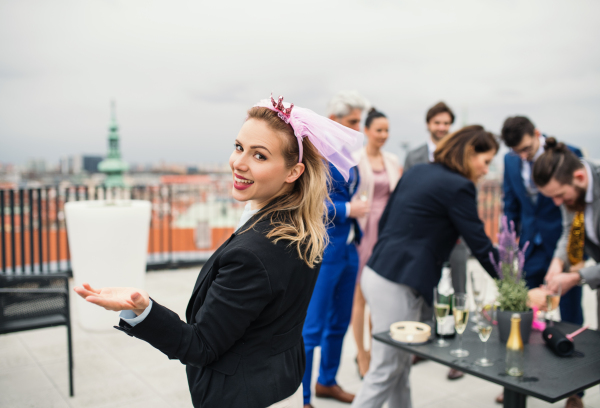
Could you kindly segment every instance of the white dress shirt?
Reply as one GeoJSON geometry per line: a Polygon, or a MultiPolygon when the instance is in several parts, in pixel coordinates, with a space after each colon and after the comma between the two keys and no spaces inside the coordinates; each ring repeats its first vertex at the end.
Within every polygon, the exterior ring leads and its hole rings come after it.
{"type": "Polygon", "coordinates": [[[588,163],[586,161],[582,160],[587,173],[588,179],[588,185],[585,198],[585,202],[586,204],[584,214],[585,233],[586,237],[590,239],[594,244],[599,245],[599,241],[593,221],[593,206],[591,205],[593,201],[593,190],[594,182],[592,173],[588,163]]]}
{"type": "MultiPolygon", "coordinates": [[[[522,160],[522,169],[521,173],[525,188],[534,202],[538,193],[538,189],[532,185],[531,179],[532,173],[531,162],[527,160],[522,160]]],[[[544,152],[544,148],[546,144],[546,139],[544,136],[540,136],[540,145],[536,153],[533,158],[532,162],[535,162],[544,152]]]]}
{"type": "Polygon", "coordinates": [[[428,158],[430,163],[434,162],[434,153],[437,147],[435,143],[430,138],[428,139],[427,140],[428,154],[428,158]]]}

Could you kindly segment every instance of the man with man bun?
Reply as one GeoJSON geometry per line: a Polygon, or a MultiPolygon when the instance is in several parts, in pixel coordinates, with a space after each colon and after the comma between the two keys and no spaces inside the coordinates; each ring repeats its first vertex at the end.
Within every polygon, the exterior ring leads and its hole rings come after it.
{"type": "MultiPolygon", "coordinates": [[[[505,119],[500,137],[511,151],[505,155],[504,178],[504,212],[509,221],[513,221],[520,238],[520,247],[529,242],[525,255],[524,271],[528,289],[536,288],[542,285],[562,231],[561,211],[550,199],[539,192],[531,177],[534,162],[544,153],[547,137],[541,133],[527,117],[517,116],[505,119]]],[[[575,288],[560,301],[561,320],[579,325],[583,324],[583,313],[581,305],[581,288],[575,288]]],[[[582,158],[581,151],[575,147],[567,146],[577,157],[582,158]]]]}
{"type": "MultiPolygon", "coordinates": [[[[563,297],[587,283],[593,289],[597,289],[600,285],[600,197],[600,167],[579,158],[563,143],[559,143],[553,138],[546,138],[545,152],[536,161],[533,167],[533,180],[543,195],[552,199],[554,204],[561,207],[562,217],[562,233],[546,276],[549,290],[556,291],[561,286],[563,297]],[[595,265],[585,267],[584,253],[596,261],[595,265]]],[[[579,408],[584,406],[580,394],[568,397],[565,407],[570,408],[579,408]]],[[[600,321],[600,306],[598,306],[598,321],[600,321]]],[[[597,303],[600,305],[600,296],[597,303]]]]}

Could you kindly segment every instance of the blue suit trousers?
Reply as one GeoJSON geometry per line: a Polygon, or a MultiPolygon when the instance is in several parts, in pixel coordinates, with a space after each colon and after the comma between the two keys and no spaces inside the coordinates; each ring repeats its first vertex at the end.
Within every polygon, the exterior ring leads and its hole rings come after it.
{"type": "Polygon", "coordinates": [[[321,356],[319,376],[317,382],[325,386],[331,386],[336,384],[335,378],[339,367],[344,336],[348,328],[351,316],[353,299],[358,269],[358,255],[354,243],[345,247],[344,256],[334,260],[325,260],[322,265],[308,309],[303,331],[306,356],[306,367],[303,379],[304,404],[310,403],[311,391],[311,379],[314,348],[321,345],[321,356]]]}

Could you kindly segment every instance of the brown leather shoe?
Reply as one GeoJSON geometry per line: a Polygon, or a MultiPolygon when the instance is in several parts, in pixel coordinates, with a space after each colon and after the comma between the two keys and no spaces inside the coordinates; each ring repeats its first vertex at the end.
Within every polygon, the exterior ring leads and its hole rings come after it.
{"type": "Polygon", "coordinates": [[[571,395],[567,400],[565,406],[565,408],[583,408],[584,406],[581,398],[577,395],[571,395]]]}
{"type": "Polygon", "coordinates": [[[453,368],[450,368],[449,373],[448,371],[447,378],[450,380],[456,380],[462,378],[464,375],[465,374],[461,371],[457,370],[453,368]]]}
{"type": "Polygon", "coordinates": [[[415,355],[413,355],[412,361],[412,365],[415,365],[423,361],[426,361],[426,359],[422,357],[415,355]]]}
{"type": "Polygon", "coordinates": [[[503,404],[504,400],[504,394],[502,391],[502,393],[498,395],[495,399],[495,402],[499,404],[503,404]]]}
{"type": "Polygon", "coordinates": [[[303,408],[315,408],[310,404],[305,404],[303,408]]]}
{"type": "Polygon", "coordinates": [[[316,383],[315,389],[315,393],[316,397],[323,398],[329,398],[337,400],[344,403],[351,403],[354,399],[355,395],[344,391],[339,385],[326,386],[316,383]]]}

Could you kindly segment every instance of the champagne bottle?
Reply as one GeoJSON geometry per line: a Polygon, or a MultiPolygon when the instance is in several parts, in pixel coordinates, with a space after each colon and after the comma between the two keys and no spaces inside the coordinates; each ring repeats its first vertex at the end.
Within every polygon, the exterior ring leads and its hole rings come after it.
{"type": "Polygon", "coordinates": [[[452,299],[454,294],[454,290],[452,284],[451,272],[449,267],[449,263],[445,263],[442,272],[442,276],[438,285],[438,292],[442,300],[449,305],[449,312],[448,317],[445,318],[443,325],[439,324],[436,320],[435,325],[435,333],[437,337],[446,338],[452,338],[456,336],[452,306],[452,299]]]}
{"type": "Polygon", "coordinates": [[[506,373],[511,376],[523,376],[523,354],[524,348],[520,331],[520,325],[521,319],[519,314],[516,313],[511,316],[511,329],[508,340],[506,344],[506,373]]]}

